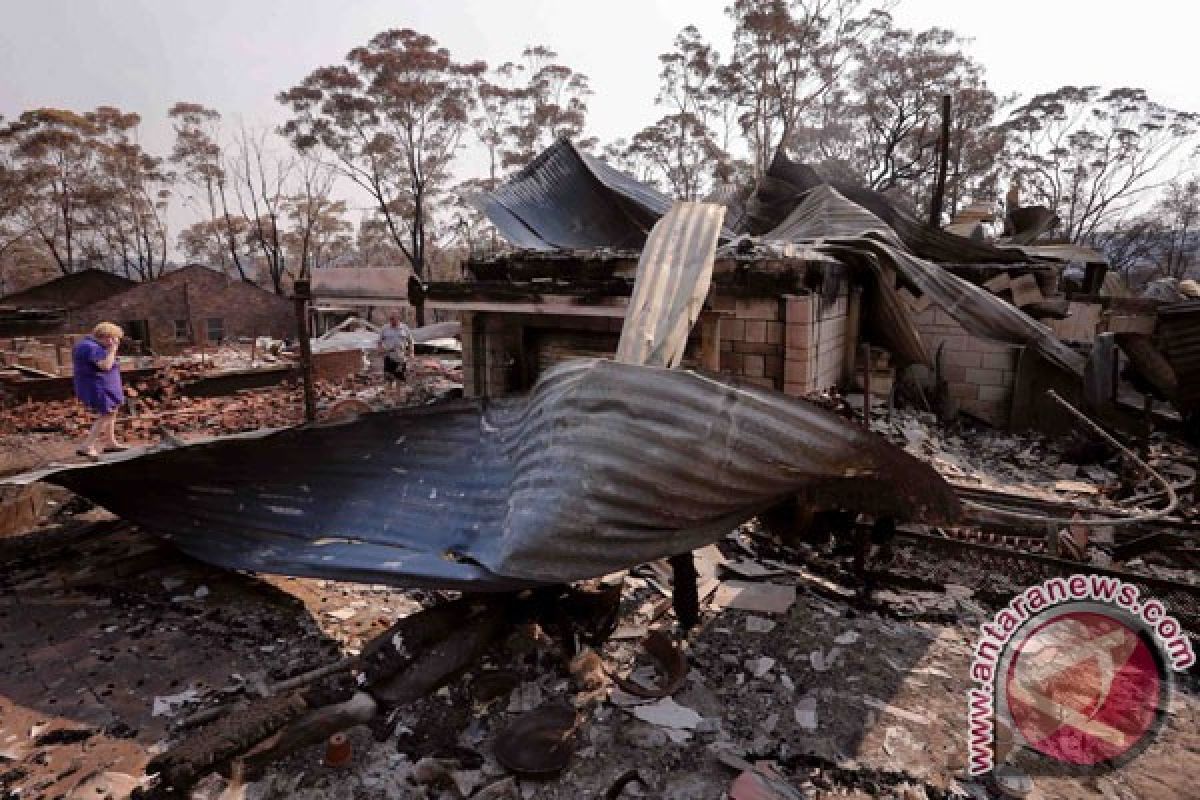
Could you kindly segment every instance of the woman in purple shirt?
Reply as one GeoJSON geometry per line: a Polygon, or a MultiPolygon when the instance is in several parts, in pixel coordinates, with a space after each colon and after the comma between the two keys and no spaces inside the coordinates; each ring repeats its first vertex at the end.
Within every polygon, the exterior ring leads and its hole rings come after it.
{"type": "Polygon", "coordinates": [[[92,334],[79,342],[73,349],[74,388],[77,397],[97,418],[89,434],[76,453],[93,459],[98,457],[98,447],[103,447],[104,452],[117,452],[129,449],[117,442],[115,435],[116,411],[124,401],[124,396],[117,357],[118,348],[124,331],[114,323],[102,322],[94,328],[92,334]]]}

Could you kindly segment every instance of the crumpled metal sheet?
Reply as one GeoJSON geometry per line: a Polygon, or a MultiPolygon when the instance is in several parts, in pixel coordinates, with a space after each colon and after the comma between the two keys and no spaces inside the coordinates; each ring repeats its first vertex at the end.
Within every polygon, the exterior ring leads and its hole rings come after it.
{"type": "Polygon", "coordinates": [[[677,366],[684,353],[688,335],[699,315],[710,287],[716,247],[725,211],[720,204],[682,202],[677,204],[654,227],[640,257],[635,285],[628,306],[615,360],[629,364],[669,367],[677,366]]]}
{"type": "Polygon", "coordinates": [[[510,398],[485,406],[473,401],[371,414],[342,426],[294,428],[257,438],[228,439],[52,473],[47,478],[176,543],[194,557],[229,568],[351,581],[487,591],[589,578],[709,544],[755,513],[800,490],[838,506],[904,519],[953,520],[960,510],[954,492],[931,468],[881,438],[811,404],[768,390],[736,388],[689,372],[581,359],[547,370],[528,398],[510,398]]]}
{"type": "Polygon", "coordinates": [[[821,185],[812,189],[781,225],[768,236],[786,237],[794,240],[815,241],[846,259],[849,250],[874,256],[859,261],[872,267],[877,275],[879,286],[874,296],[883,303],[872,307],[885,313],[866,318],[884,326],[885,344],[891,345],[899,355],[926,363],[913,341],[920,339],[908,315],[901,310],[894,290],[883,277],[883,266],[891,267],[905,280],[950,315],[970,333],[988,339],[1033,347],[1049,361],[1077,375],[1082,375],[1085,359],[1060,341],[1052,330],[1009,303],[927,260],[911,254],[891,228],[858,204],[847,199],[831,186],[821,185]]]}
{"type": "Polygon", "coordinates": [[[597,248],[640,249],[654,223],[670,209],[672,201],[655,190],[579,150],[564,137],[556,141],[495,191],[477,196],[472,200],[506,239],[519,248],[542,251],[597,248]]]}
{"type": "MultiPolygon", "coordinates": [[[[1027,263],[1030,259],[1019,250],[996,247],[987,243],[975,241],[933,228],[897,207],[880,192],[844,183],[826,184],[811,167],[791,161],[783,151],[778,150],[750,207],[750,216],[760,227],[750,232],[760,233],[764,239],[787,238],[788,217],[810,192],[821,187],[834,190],[887,227],[909,251],[921,258],[941,263],[980,264],[1027,263]]],[[[840,236],[866,232],[843,227],[851,219],[831,220],[826,223],[831,230],[841,230],[840,236]]]]}

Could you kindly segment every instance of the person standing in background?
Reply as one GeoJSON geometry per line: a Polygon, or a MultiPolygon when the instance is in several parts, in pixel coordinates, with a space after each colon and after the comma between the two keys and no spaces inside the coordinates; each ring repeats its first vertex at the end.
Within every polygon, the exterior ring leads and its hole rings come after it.
{"type": "Polygon", "coordinates": [[[121,327],[109,322],[102,322],[95,327],[92,333],[77,344],[72,351],[75,396],[97,417],[88,435],[76,453],[92,459],[98,458],[100,449],[104,452],[118,452],[129,449],[116,440],[115,431],[116,412],[125,400],[117,355],[123,333],[121,327]]]}
{"type": "Polygon", "coordinates": [[[390,382],[405,382],[408,360],[413,356],[415,348],[411,331],[408,326],[401,321],[398,313],[391,312],[388,323],[380,330],[378,347],[384,354],[384,371],[386,379],[390,382]]]}

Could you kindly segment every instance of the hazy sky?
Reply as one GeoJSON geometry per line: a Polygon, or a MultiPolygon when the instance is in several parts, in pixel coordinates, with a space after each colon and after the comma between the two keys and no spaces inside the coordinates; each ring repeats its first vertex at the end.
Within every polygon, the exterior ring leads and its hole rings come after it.
{"type": "MultiPolygon", "coordinates": [[[[42,0],[2,0],[4,25],[0,32],[0,114],[10,118],[28,108],[48,106],[87,110],[104,103],[143,115],[142,142],[153,152],[165,154],[173,137],[164,113],[176,100],[192,100],[218,109],[230,121],[242,116],[248,125],[274,125],[284,116],[273,95],[299,82],[313,67],[339,62],[347,51],[388,27],[411,27],[434,37],[459,60],[481,59],[493,64],[516,59],[527,44],[545,44],[560,53],[560,61],[588,75],[596,95],[590,100],[589,131],[603,142],[631,134],[658,117],[653,104],[658,66],[656,59],[683,25],[694,24],[722,50],[727,50],[730,26],[722,11],[725,0],[608,0],[589,4],[560,0],[42,0]]],[[[1186,0],[1147,0],[1121,4],[1099,0],[1003,0],[999,2],[965,2],[961,0],[902,0],[893,12],[900,25],[916,28],[940,25],[973,40],[967,50],[985,65],[989,82],[998,93],[1018,92],[1026,96],[1070,83],[1144,87],[1156,101],[1200,111],[1200,92],[1191,64],[1196,47],[1200,5],[1186,0]]]]}

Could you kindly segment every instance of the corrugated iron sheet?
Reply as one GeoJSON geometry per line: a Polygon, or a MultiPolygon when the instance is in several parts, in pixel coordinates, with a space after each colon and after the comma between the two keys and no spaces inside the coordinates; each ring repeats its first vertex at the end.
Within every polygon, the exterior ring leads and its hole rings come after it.
{"type": "Polygon", "coordinates": [[[229,568],[387,584],[496,590],[588,578],[711,543],[762,508],[802,489],[846,507],[908,519],[950,520],[959,514],[956,496],[932,469],[874,434],[805,402],[766,390],[736,388],[688,372],[579,359],[546,372],[529,398],[513,398],[484,407],[475,401],[373,414],[345,426],[290,429],[257,439],[225,439],[106,464],[58,471],[47,478],[168,539],[192,556],[229,568]]]}
{"type": "Polygon", "coordinates": [[[932,228],[894,205],[880,192],[844,183],[827,184],[811,167],[793,162],[780,150],[776,154],[758,192],[749,205],[749,216],[759,226],[751,231],[768,239],[777,237],[773,230],[784,223],[788,214],[813,190],[822,186],[833,189],[890,228],[908,250],[919,257],[940,263],[978,264],[1025,263],[1030,260],[1018,250],[997,247],[987,243],[974,241],[932,228]]]}
{"type": "Polygon", "coordinates": [[[885,340],[897,353],[914,361],[924,347],[916,343],[920,337],[884,274],[884,266],[892,268],[906,281],[944,310],[971,333],[984,338],[1034,347],[1051,362],[1078,375],[1082,375],[1085,359],[1061,342],[1051,329],[991,293],[908,251],[892,229],[864,208],[844,197],[833,186],[821,185],[812,189],[781,225],[767,236],[820,242],[823,247],[831,248],[846,260],[850,250],[874,257],[859,260],[875,271],[879,286],[872,296],[877,302],[871,305],[873,314],[864,318],[879,325],[885,340]]]}
{"type": "Polygon", "coordinates": [[[568,139],[560,139],[537,156],[511,179],[494,191],[474,198],[474,202],[505,238],[518,247],[533,250],[608,248],[640,249],[651,227],[671,206],[671,200],[647,186],[580,151],[568,139]]]}
{"type": "Polygon", "coordinates": [[[627,310],[615,359],[621,363],[668,367],[676,366],[682,358],[688,335],[702,308],[710,286],[716,247],[726,209],[721,205],[702,203],[678,203],[653,228],[641,255],[635,285],[627,310]]]}

